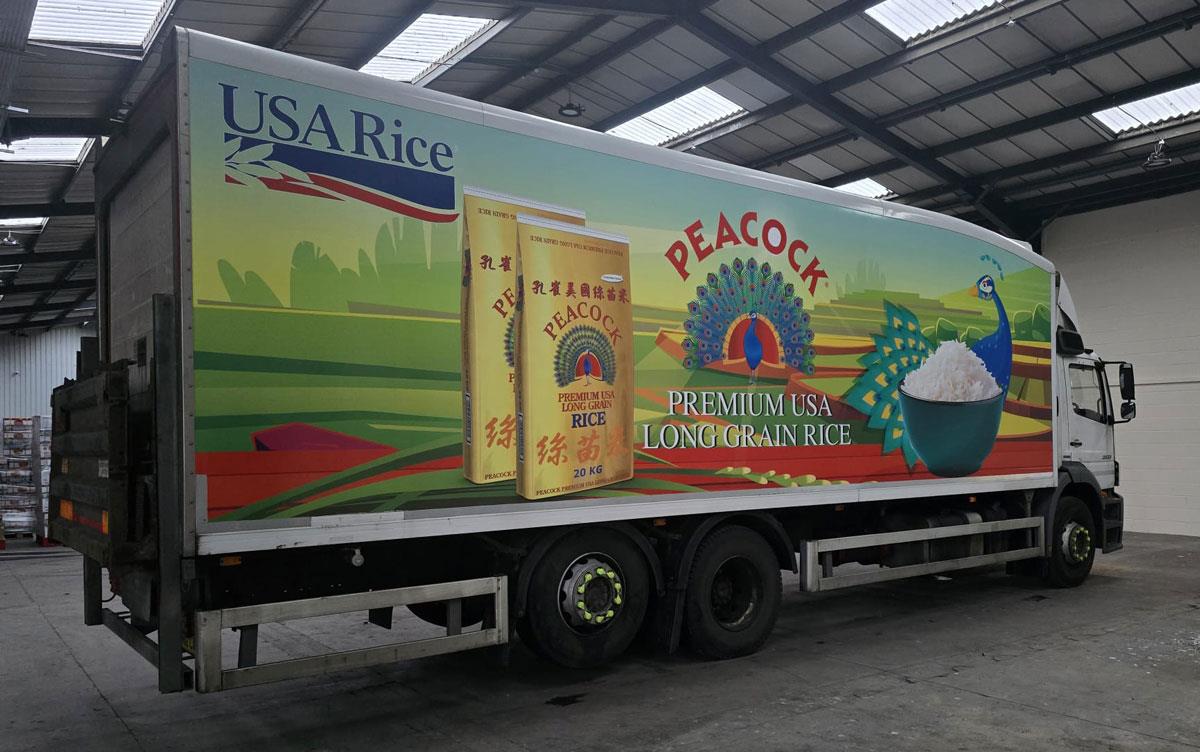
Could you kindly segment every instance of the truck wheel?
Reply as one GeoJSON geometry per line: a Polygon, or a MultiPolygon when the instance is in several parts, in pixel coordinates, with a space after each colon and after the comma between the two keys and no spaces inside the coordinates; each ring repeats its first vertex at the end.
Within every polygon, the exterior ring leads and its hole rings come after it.
{"type": "Polygon", "coordinates": [[[649,600],[650,578],[647,562],[636,545],[618,532],[602,528],[584,529],[565,535],[536,563],[530,580],[524,616],[518,626],[523,641],[543,657],[570,668],[594,667],[610,662],[626,650],[640,630],[649,600]]]}
{"type": "Polygon", "coordinates": [[[1095,553],[1095,529],[1092,515],[1087,505],[1080,499],[1063,495],[1058,501],[1051,538],[1052,548],[1047,564],[1045,580],[1053,586],[1062,588],[1079,586],[1087,577],[1093,565],[1095,553]]]}
{"type": "Polygon", "coordinates": [[[687,587],[684,622],[688,643],[694,651],[707,658],[722,659],[748,655],[758,650],[768,638],[777,618],[781,597],[781,578],[778,560],[770,545],[757,532],[742,526],[730,526],[719,529],[708,536],[697,551],[687,587]]]}

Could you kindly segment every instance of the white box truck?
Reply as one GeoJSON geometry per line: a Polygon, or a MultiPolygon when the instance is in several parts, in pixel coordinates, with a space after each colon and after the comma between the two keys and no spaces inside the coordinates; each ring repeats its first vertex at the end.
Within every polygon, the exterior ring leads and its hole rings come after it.
{"type": "Polygon", "coordinates": [[[1065,282],[1031,247],[950,217],[719,163],[188,30],[178,30],[161,70],[97,163],[99,341],[80,355],[80,375],[54,392],[51,534],[85,554],[85,621],[108,626],[158,666],[161,689],[210,691],[367,664],[507,643],[513,632],[544,657],[570,667],[611,662],[642,632],[671,652],[684,640],[701,657],[749,654],[769,637],[781,599],[781,570],[797,571],[807,592],[1002,563],[1062,587],[1083,582],[1097,552],[1120,549],[1123,516],[1112,430],[1134,414],[1132,366],[1120,364],[1120,418],[1116,417],[1103,361],[1086,347],[1065,282]],[[257,661],[258,624],[359,610],[385,628],[398,605],[445,629],[443,636],[269,664],[257,661]],[[238,665],[221,664],[222,635],[239,630],[238,665]],[[102,570],[125,611],[102,606],[102,570]]]}

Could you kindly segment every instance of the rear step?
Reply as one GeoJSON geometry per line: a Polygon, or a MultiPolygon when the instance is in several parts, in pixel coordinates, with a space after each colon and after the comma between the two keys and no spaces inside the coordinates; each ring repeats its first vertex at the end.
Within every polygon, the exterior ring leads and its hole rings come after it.
{"type": "Polygon", "coordinates": [[[860,585],[1042,557],[1044,553],[1044,518],[1040,516],[1019,518],[924,529],[917,529],[806,541],[801,542],[801,590],[811,592],[825,591],[860,585]],[[834,574],[834,552],[865,548],[1015,531],[1028,530],[1024,547],[1017,549],[867,571],[857,570],[851,574],[834,574]]]}

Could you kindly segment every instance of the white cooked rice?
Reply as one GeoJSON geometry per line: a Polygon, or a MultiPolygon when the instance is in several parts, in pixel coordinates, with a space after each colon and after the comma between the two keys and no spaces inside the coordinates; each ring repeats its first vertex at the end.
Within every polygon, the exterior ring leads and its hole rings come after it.
{"type": "Polygon", "coordinates": [[[915,371],[907,375],[902,385],[905,393],[918,398],[933,401],[958,402],[976,401],[991,398],[1000,393],[1000,387],[988,371],[982,360],[962,342],[950,340],[941,343],[935,352],[915,371]]]}

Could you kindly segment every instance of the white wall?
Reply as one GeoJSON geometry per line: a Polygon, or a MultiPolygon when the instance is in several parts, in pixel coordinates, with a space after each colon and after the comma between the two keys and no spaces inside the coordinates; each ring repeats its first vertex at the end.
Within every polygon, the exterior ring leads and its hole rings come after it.
{"type": "Polygon", "coordinates": [[[76,326],[66,326],[35,334],[31,333],[28,337],[0,333],[0,416],[27,417],[34,415],[50,416],[50,392],[66,378],[75,378],[76,353],[81,337],[88,333],[94,334],[95,329],[83,330],[76,326]]]}
{"type": "Polygon", "coordinates": [[[1133,361],[1137,380],[1138,416],[1132,423],[1116,426],[1116,445],[1121,474],[1119,490],[1126,499],[1126,530],[1200,536],[1200,294],[1200,191],[1057,219],[1044,231],[1043,252],[1060,269],[1075,302],[1085,343],[1106,359],[1133,361]]]}

